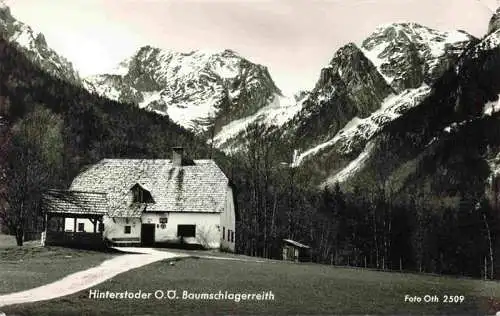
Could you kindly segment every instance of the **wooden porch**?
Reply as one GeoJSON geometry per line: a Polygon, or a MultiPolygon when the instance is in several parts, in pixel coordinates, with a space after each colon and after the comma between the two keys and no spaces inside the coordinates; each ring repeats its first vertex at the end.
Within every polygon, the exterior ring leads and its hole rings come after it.
{"type": "Polygon", "coordinates": [[[56,213],[47,212],[47,222],[46,229],[43,235],[42,240],[45,246],[63,246],[75,248],[95,249],[105,248],[105,243],[103,237],[103,232],[102,215],[83,214],[79,214],[63,213],[56,213]],[[77,231],[76,226],[77,219],[89,219],[94,225],[93,232],[87,232],[77,231]],[[66,219],[72,219],[74,220],[73,231],[65,231],[65,227],[66,219]]]}
{"type": "Polygon", "coordinates": [[[44,198],[45,213],[46,219],[45,231],[42,234],[42,245],[47,246],[62,246],[75,248],[94,249],[101,249],[106,248],[106,243],[103,237],[104,226],[103,223],[103,217],[107,212],[106,194],[91,192],[59,191],[50,191],[44,198]],[[77,223],[79,219],[89,220],[93,225],[93,232],[79,231],[77,223]],[[72,230],[67,231],[66,222],[73,220],[72,230]]]}

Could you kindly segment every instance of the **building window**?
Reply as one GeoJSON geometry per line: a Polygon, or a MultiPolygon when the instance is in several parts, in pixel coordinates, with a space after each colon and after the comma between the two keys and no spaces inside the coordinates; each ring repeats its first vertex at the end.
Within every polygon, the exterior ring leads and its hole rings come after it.
{"type": "Polygon", "coordinates": [[[131,189],[133,196],[133,203],[154,203],[154,201],[150,192],[142,187],[141,185],[137,184],[131,188],[131,189]]]}
{"type": "Polygon", "coordinates": [[[168,217],[161,217],[159,218],[159,222],[160,224],[164,224],[168,223],[168,217]]]}
{"type": "Polygon", "coordinates": [[[231,231],[231,242],[235,243],[234,242],[234,231],[231,231]]]}
{"type": "Polygon", "coordinates": [[[177,234],[178,237],[195,237],[196,233],[196,226],[194,225],[178,225],[177,234]]]}
{"type": "Polygon", "coordinates": [[[124,233],[127,234],[131,234],[131,226],[125,226],[124,229],[124,233]]]}
{"type": "Polygon", "coordinates": [[[83,232],[85,231],[85,227],[84,223],[78,223],[78,230],[79,232],[83,232]]]}
{"type": "Polygon", "coordinates": [[[222,239],[225,240],[225,227],[223,227],[222,234],[222,239]]]}

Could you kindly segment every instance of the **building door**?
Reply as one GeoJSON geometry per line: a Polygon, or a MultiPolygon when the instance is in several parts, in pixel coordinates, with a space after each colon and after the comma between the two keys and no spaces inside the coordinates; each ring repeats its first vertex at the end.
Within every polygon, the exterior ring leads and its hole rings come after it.
{"type": "Polygon", "coordinates": [[[142,224],[141,229],[141,244],[144,246],[153,246],[155,241],[155,224],[142,224]]]}

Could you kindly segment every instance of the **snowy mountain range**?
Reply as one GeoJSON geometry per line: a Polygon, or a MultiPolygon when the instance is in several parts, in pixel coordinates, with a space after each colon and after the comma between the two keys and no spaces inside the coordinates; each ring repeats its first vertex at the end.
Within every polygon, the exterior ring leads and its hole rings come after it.
{"type": "Polygon", "coordinates": [[[387,125],[417,105],[430,94],[432,84],[453,64],[475,38],[461,31],[441,32],[413,23],[398,23],[380,27],[358,46],[352,42],[338,50],[330,64],[323,68],[320,78],[301,111],[285,128],[283,134],[296,140],[295,145],[300,152],[296,163],[300,164],[309,159],[332,159],[338,161],[345,160],[344,167],[334,171],[330,179],[342,181],[365,160],[370,149],[369,141],[387,125]]]}
{"type": "MultiPolygon", "coordinates": [[[[228,152],[235,152],[245,141],[246,136],[245,129],[252,123],[262,123],[268,126],[277,126],[284,135],[293,134],[295,138],[305,140],[298,147],[302,153],[299,157],[299,162],[340,139],[344,139],[342,147],[352,148],[350,144],[370,137],[385,123],[396,117],[415,104],[429,91],[428,86],[453,63],[473,37],[463,31],[441,32],[413,23],[400,23],[380,27],[359,46],[351,42],[337,51],[329,64],[322,69],[320,77],[313,90],[303,93],[301,97],[287,98],[285,102],[273,102],[253,115],[234,121],[223,127],[213,140],[216,146],[228,152]]],[[[345,148],[346,155],[351,152],[345,148]]]]}
{"type": "MultiPolygon", "coordinates": [[[[463,31],[439,31],[414,23],[397,23],[381,26],[359,44],[349,43],[337,50],[330,61],[321,71],[317,82],[312,90],[298,93],[294,96],[284,96],[274,82],[266,67],[252,62],[231,50],[179,52],[164,50],[151,46],[140,47],[133,55],[118,64],[115,71],[81,79],[70,63],[47,46],[42,34],[34,32],[31,28],[13,18],[7,6],[0,5],[0,29],[6,38],[15,43],[37,64],[51,74],[81,85],[89,91],[116,101],[133,104],[148,111],[153,111],[200,135],[220,149],[230,154],[245,150],[248,137],[248,127],[256,124],[271,129],[275,136],[274,146],[283,147],[285,151],[298,152],[293,166],[308,166],[321,175],[324,183],[342,182],[352,178],[363,170],[379,150],[380,137],[422,109],[434,95],[444,93],[435,87],[448,75],[448,69],[454,69],[454,77],[471,76],[471,70],[465,66],[482,57],[482,53],[500,46],[499,13],[493,16],[489,25],[489,33],[484,39],[477,39],[463,31]]],[[[468,120],[456,121],[443,117],[447,125],[439,127],[439,133],[449,134],[467,124],[468,120]]],[[[497,111],[495,98],[490,96],[480,105],[485,108],[481,115],[492,115],[497,111]]],[[[458,97],[455,103],[466,102],[461,85],[451,94],[458,97]]]]}

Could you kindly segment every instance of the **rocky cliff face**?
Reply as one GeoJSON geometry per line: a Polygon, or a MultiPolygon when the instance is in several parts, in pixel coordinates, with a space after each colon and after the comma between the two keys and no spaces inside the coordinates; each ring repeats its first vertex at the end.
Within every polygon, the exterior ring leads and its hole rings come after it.
{"type": "Polygon", "coordinates": [[[370,141],[374,144],[358,175],[351,176],[350,181],[364,177],[374,170],[384,170],[385,178],[397,188],[408,189],[412,187],[419,188],[427,187],[433,193],[443,196],[459,195],[478,202],[484,195],[484,190],[493,180],[498,169],[497,155],[500,150],[499,98],[500,88],[500,57],[498,46],[492,46],[491,34],[467,49],[453,66],[435,81],[429,94],[420,104],[387,125],[370,141]]]}
{"type": "MultiPolygon", "coordinates": [[[[276,134],[282,144],[299,150],[298,163],[306,161],[327,174],[360,157],[368,143],[382,128],[414,107],[418,106],[428,95],[434,82],[455,63],[459,57],[476,39],[462,31],[441,32],[413,23],[397,23],[378,28],[358,46],[353,43],[348,44],[338,50],[328,65],[323,68],[314,89],[307,94],[294,106],[287,107],[287,111],[294,114],[279,122],[276,134]],[[330,166],[330,160],[336,160],[335,169],[330,166]]],[[[238,130],[232,123],[231,129],[240,132],[226,133],[218,138],[224,140],[215,144],[224,150],[230,148],[233,152],[238,146],[244,143],[245,133],[241,132],[243,123],[238,130]]],[[[264,112],[259,121],[266,122],[264,112]]],[[[243,122],[254,121],[255,117],[243,122]]]]}
{"type": "Polygon", "coordinates": [[[78,84],[81,82],[78,74],[69,61],[63,57],[59,55],[52,49],[48,46],[43,34],[35,32],[31,27],[17,20],[13,17],[9,8],[3,1],[0,1],[0,34],[7,40],[17,45],[22,51],[28,57],[37,65],[49,73],[61,79],[69,81],[78,84]]]}
{"type": "Polygon", "coordinates": [[[457,194],[473,201],[478,201],[486,195],[491,195],[488,188],[494,185],[499,170],[497,157],[500,150],[499,98],[500,92],[500,56],[498,48],[500,44],[500,29],[491,32],[481,39],[471,38],[447,63],[448,69],[427,78],[424,73],[422,86],[417,89],[408,89],[394,97],[388,97],[381,108],[365,119],[349,122],[333,139],[302,154],[300,158],[307,161],[311,169],[322,169],[321,178],[327,178],[321,185],[331,185],[337,181],[344,182],[346,186],[360,181],[364,182],[385,183],[393,190],[427,190],[433,194],[451,197],[457,194]]]}
{"type": "Polygon", "coordinates": [[[294,144],[302,153],[299,157],[299,161],[311,159],[318,155],[327,160],[329,155],[334,155],[337,160],[341,156],[361,154],[370,139],[384,126],[419,104],[431,90],[432,85],[458,58],[474,38],[463,32],[441,32],[424,27],[415,23],[398,23],[379,28],[363,41],[360,49],[354,44],[346,45],[337,52],[329,65],[322,70],[320,78],[310,96],[304,103],[303,110],[294,117],[285,134],[297,140],[294,144]]]}
{"type": "Polygon", "coordinates": [[[459,31],[443,32],[431,29],[416,23],[397,23],[379,28],[362,43],[363,52],[373,62],[389,84],[398,92],[408,89],[417,88],[424,83],[429,84],[442,75],[445,70],[449,68],[458,57],[473,37],[465,32],[459,31]]]}
{"type": "Polygon", "coordinates": [[[496,31],[500,28],[500,8],[498,8],[495,13],[494,13],[490,19],[488,26],[488,34],[492,33],[496,31]]]}
{"type": "Polygon", "coordinates": [[[302,109],[285,128],[290,135],[298,140],[299,144],[305,146],[324,141],[333,136],[348,122],[355,117],[365,118],[380,107],[381,102],[393,91],[376,68],[355,44],[351,43],[343,47],[337,51],[327,67],[322,69],[319,80],[304,103],[302,109]]]}
{"type": "Polygon", "coordinates": [[[179,124],[195,131],[207,131],[212,128],[217,132],[224,125],[234,120],[254,114],[280,96],[281,92],[274,83],[266,67],[255,64],[229,50],[211,52],[195,51],[188,53],[182,53],[163,50],[149,46],[141,47],[133,56],[118,65],[115,73],[98,75],[85,79],[85,85],[89,90],[112,99],[136,104],[140,107],[166,115],[179,124]]]}

